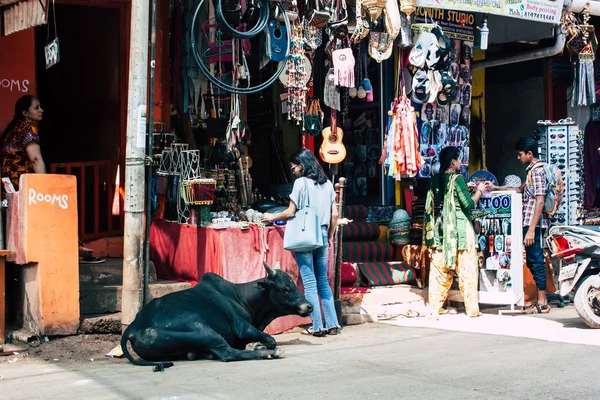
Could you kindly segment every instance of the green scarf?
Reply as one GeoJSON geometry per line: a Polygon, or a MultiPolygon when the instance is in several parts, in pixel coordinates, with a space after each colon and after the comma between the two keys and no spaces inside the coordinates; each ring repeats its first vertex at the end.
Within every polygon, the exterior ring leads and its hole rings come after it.
{"type": "Polygon", "coordinates": [[[434,196],[433,189],[430,189],[427,195],[425,208],[424,221],[424,226],[423,245],[433,249],[443,248],[444,262],[447,267],[453,269],[456,264],[456,260],[458,248],[457,231],[456,233],[457,224],[456,209],[454,195],[455,183],[459,173],[455,173],[450,178],[444,191],[443,214],[443,220],[436,220],[434,213],[434,196]],[[443,238],[439,237],[438,225],[443,222],[443,238]]]}

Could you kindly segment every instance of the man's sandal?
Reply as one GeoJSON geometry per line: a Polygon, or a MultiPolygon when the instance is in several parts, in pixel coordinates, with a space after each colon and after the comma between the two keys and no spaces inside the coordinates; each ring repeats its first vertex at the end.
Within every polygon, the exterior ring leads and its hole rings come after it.
{"type": "Polygon", "coordinates": [[[529,305],[525,310],[527,314],[546,314],[550,313],[551,307],[547,304],[541,305],[537,303],[532,303],[534,304],[529,305]]]}

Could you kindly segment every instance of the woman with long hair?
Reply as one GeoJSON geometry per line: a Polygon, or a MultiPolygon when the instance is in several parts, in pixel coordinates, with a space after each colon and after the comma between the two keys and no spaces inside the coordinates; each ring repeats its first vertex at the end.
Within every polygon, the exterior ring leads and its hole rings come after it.
{"type": "Polygon", "coordinates": [[[450,312],[443,307],[453,281],[454,273],[458,275],[460,292],[462,292],[467,315],[474,317],[480,316],[478,301],[478,264],[475,235],[470,215],[471,211],[480,199],[485,187],[483,182],[468,185],[460,173],[461,161],[461,153],[459,148],[451,146],[443,148],[439,154],[440,172],[431,179],[431,187],[427,195],[425,212],[423,244],[429,248],[432,254],[429,281],[429,305],[434,316],[450,312]],[[434,205],[442,205],[442,215],[434,215],[434,205]],[[475,189],[473,193],[469,193],[469,187],[475,189]]]}
{"type": "Polygon", "coordinates": [[[289,219],[295,216],[301,198],[304,198],[306,190],[311,207],[315,207],[321,224],[324,244],[321,248],[311,251],[294,253],[302,279],[306,298],[313,306],[315,310],[311,313],[312,323],[312,328],[307,331],[314,336],[322,337],[328,334],[335,335],[339,333],[341,328],[337,318],[332,291],[328,281],[329,248],[332,244],[339,217],[335,202],[335,193],[332,183],[328,179],[314,154],[305,148],[301,148],[290,157],[290,169],[297,178],[294,183],[289,206],[286,210],[276,214],[265,213],[262,217],[262,222],[269,222],[289,219]],[[325,323],[324,327],[319,298],[321,298],[325,323]]]}
{"type": "Polygon", "coordinates": [[[2,159],[1,170],[2,177],[8,177],[17,191],[19,188],[19,178],[21,174],[28,173],[46,173],[46,167],[41,152],[39,142],[38,129],[37,125],[42,120],[43,114],[43,110],[38,99],[32,95],[24,95],[18,99],[15,105],[14,114],[13,118],[0,137],[0,155],[2,159]]]}

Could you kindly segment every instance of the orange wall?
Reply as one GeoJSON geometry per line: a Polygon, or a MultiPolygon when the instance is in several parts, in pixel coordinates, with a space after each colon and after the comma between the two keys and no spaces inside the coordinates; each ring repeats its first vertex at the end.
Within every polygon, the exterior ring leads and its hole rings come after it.
{"type": "Polygon", "coordinates": [[[12,118],[14,111],[14,105],[17,99],[23,95],[29,93],[36,93],[35,59],[34,50],[34,29],[28,29],[6,36],[0,36],[0,131],[3,131],[12,118]]]}

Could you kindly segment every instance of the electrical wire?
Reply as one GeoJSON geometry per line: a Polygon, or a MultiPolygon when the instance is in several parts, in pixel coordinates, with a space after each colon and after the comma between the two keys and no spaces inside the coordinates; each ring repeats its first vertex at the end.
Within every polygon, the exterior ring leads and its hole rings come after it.
{"type": "MultiPolygon", "coordinates": [[[[286,67],[286,63],[282,62],[274,75],[265,82],[254,87],[241,88],[228,85],[224,83],[212,75],[208,68],[202,60],[202,57],[197,47],[196,36],[196,29],[197,21],[200,11],[205,0],[200,0],[193,17],[191,30],[190,30],[192,53],[200,70],[207,78],[210,82],[221,89],[234,94],[250,94],[259,92],[271,85],[280,75],[286,67]]],[[[285,58],[289,56],[291,29],[290,21],[281,2],[277,2],[276,6],[283,15],[287,33],[287,42],[285,58]]],[[[221,7],[217,7],[217,13],[222,12],[221,7]]],[[[268,7],[264,7],[268,11],[268,7]]]]}
{"type": "Polygon", "coordinates": [[[252,29],[248,31],[238,31],[228,23],[224,15],[222,7],[222,0],[215,0],[215,15],[217,23],[228,33],[235,38],[248,39],[256,36],[262,32],[268,23],[270,12],[265,0],[260,8],[260,13],[258,21],[252,29]]]}

